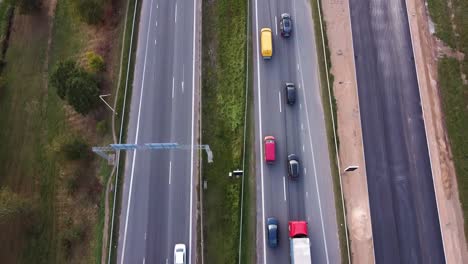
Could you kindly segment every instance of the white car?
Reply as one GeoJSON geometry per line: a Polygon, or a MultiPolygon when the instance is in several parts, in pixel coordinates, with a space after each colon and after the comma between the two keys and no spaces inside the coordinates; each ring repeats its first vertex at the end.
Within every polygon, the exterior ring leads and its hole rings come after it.
{"type": "Polygon", "coordinates": [[[174,248],[174,264],[185,264],[186,262],[186,248],[185,244],[176,244],[174,248]]]}

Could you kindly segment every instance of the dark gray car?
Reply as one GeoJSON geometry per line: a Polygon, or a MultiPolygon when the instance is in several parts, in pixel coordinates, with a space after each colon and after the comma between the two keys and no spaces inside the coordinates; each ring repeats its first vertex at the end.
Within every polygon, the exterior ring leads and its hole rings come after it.
{"type": "Polygon", "coordinates": [[[290,154],[289,156],[288,154],[288,172],[289,176],[293,179],[295,179],[299,177],[299,161],[298,157],[294,154],[290,154]]]}
{"type": "Polygon", "coordinates": [[[291,105],[295,104],[296,98],[296,89],[294,83],[286,83],[285,86],[286,91],[285,91],[287,102],[290,106],[291,105]]]}
{"type": "Polygon", "coordinates": [[[286,13],[281,14],[280,25],[281,34],[282,36],[288,38],[290,35],[292,31],[292,22],[290,14],[286,13]]]}

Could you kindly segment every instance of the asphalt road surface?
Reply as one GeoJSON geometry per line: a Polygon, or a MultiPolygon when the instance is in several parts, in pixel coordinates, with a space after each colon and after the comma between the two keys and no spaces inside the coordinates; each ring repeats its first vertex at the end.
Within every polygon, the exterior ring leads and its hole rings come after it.
{"type": "MultiPolygon", "coordinates": [[[[173,142],[190,146],[194,144],[194,133],[198,131],[194,121],[198,116],[194,111],[197,106],[196,92],[198,80],[195,69],[194,45],[195,41],[194,30],[195,13],[194,5],[197,1],[142,0],[141,15],[139,29],[133,87],[130,110],[127,143],[152,143],[173,142]]],[[[156,151],[131,151],[127,152],[120,222],[117,263],[173,263],[174,244],[183,243],[187,246],[187,262],[191,263],[195,256],[196,239],[195,216],[196,202],[194,188],[194,168],[197,158],[193,150],[160,150],[156,151]]]]}
{"type": "Polygon", "coordinates": [[[405,0],[350,0],[353,39],[364,144],[376,263],[444,263],[445,261],[428,151],[421,105],[407,16],[405,0]]]}
{"type": "Polygon", "coordinates": [[[313,263],[340,263],[340,254],[332,180],[324,117],[320,93],[317,61],[311,9],[309,0],[297,0],[287,1],[251,0],[251,13],[254,53],[255,148],[256,152],[257,202],[257,263],[289,263],[288,220],[304,220],[308,222],[311,251],[313,263]],[[276,217],[279,221],[280,236],[279,247],[274,249],[269,248],[266,241],[265,222],[267,217],[276,217]],[[273,33],[273,58],[268,61],[263,60],[260,53],[260,30],[265,27],[271,28],[273,33]],[[264,163],[263,138],[270,135],[275,136],[277,144],[277,162],[271,166],[264,163]],[[301,163],[299,179],[293,181],[287,177],[287,156],[290,152],[298,155],[301,163]],[[279,20],[282,13],[291,13],[294,26],[291,39],[284,39],[280,36],[279,20]],[[298,90],[298,99],[293,107],[286,104],[284,82],[294,82],[298,90]]]}

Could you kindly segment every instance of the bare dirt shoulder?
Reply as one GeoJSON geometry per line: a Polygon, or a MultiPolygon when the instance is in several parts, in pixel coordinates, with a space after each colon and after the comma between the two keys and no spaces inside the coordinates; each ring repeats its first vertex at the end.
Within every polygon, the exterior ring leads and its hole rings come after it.
{"type": "Polygon", "coordinates": [[[421,98],[424,111],[424,118],[432,168],[435,191],[439,214],[439,219],[441,227],[445,254],[447,263],[468,263],[468,253],[464,233],[464,221],[459,196],[454,165],[442,111],[438,84],[437,67],[437,58],[440,51],[437,39],[430,32],[426,6],[424,0],[407,0],[408,17],[413,41],[413,48],[421,98]]]}
{"type": "Polygon", "coordinates": [[[351,244],[352,263],[374,263],[374,251],[367,183],[362,140],[362,134],[355,74],[354,55],[350,22],[349,1],[345,0],[339,1],[322,1],[323,16],[327,26],[326,30],[330,52],[331,70],[335,80],[333,86],[337,109],[338,135],[340,140],[339,147],[339,156],[342,169],[352,165],[358,165],[359,169],[352,172],[341,173],[348,226],[349,237],[351,244]]]}

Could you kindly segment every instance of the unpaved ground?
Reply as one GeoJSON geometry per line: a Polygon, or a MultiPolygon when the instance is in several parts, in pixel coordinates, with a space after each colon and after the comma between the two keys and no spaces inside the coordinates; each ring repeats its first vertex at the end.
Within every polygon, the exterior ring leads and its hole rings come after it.
{"type": "Polygon", "coordinates": [[[349,236],[351,244],[352,263],[374,263],[374,252],[366,174],[363,150],[361,125],[355,75],[354,55],[350,23],[349,0],[328,0],[322,2],[323,16],[327,26],[327,33],[332,65],[331,72],[335,77],[334,87],[333,87],[337,105],[338,133],[340,141],[339,152],[341,168],[341,172],[348,166],[356,164],[360,168],[353,172],[342,173],[343,191],[345,198],[349,236]]]}
{"type": "MultiPolygon", "coordinates": [[[[343,168],[349,165],[359,165],[359,169],[354,172],[343,174],[343,188],[345,200],[353,263],[374,263],[372,234],[362,142],[359,109],[356,85],[349,12],[349,0],[331,0],[323,2],[324,21],[326,21],[331,57],[332,73],[335,77],[334,90],[337,102],[340,145],[340,160],[343,168]]],[[[444,125],[437,83],[437,57],[446,51],[440,48],[436,39],[430,34],[427,13],[424,0],[407,0],[408,13],[412,36],[414,53],[422,102],[433,175],[443,239],[447,263],[468,263],[468,253],[464,234],[463,217],[459,200],[455,171],[444,125]]]]}
{"type": "Polygon", "coordinates": [[[445,253],[447,263],[468,263],[468,253],[465,239],[463,215],[459,199],[458,189],[453,161],[446,130],[444,124],[438,87],[437,76],[437,57],[443,53],[448,53],[441,46],[434,36],[430,34],[426,7],[424,0],[407,0],[408,15],[412,37],[414,54],[423,109],[427,136],[430,154],[436,197],[437,201],[445,253]]]}

